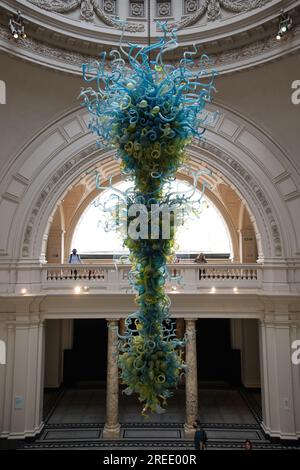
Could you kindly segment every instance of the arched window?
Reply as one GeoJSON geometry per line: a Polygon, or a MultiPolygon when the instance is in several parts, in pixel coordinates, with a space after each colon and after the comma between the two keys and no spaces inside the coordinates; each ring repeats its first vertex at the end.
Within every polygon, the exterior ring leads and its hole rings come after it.
{"type": "MultiPolygon", "coordinates": [[[[203,198],[203,209],[200,215],[191,217],[182,225],[178,227],[176,235],[176,253],[199,253],[200,252],[223,255],[232,253],[231,242],[227,227],[222,216],[218,210],[205,195],[203,198]]],[[[75,229],[71,248],[76,248],[79,253],[91,255],[108,254],[119,254],[128,253],[127,249],[123,247],[123,240],[114,230],[110,231],[106,231],[102,222],[103,215],[96,206],[92,202],[83,213],[75,229]]],[[[172,183],[172,190],[186,193],[191,190],[191,186],[182,181],[177,180],[172,183]]],[[[102,203],[110,197],[114,190],[109,189],[101,194],[97,199],[102,203]]],[[[117,188],[123,191],[133,183],[123,182],[117,185],[117,188]]],[[[197,189],[193,199],[200,199],[201,193],[197,189]]]]}

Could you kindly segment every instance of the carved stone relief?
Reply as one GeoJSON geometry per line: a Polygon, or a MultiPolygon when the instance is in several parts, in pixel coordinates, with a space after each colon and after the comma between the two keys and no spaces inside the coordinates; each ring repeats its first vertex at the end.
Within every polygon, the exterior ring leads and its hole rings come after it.
{"type": "Polygon", "coordinates": [[[99,6],[99,0],[27,0],[28,2],[48,11],[60,13],[67,13],[80,7],[81,18],[87,21],[93,21],[95,15],[106,25],[118,29],[125,29],[125,31],[136,32],[143,32],[145,28],[144,24],[139,24],[132,22],[123,22],[122,25],[113,17],[117,11],[117,5],[116,0],[103,0],[103,8],[99,6]]]}
{"type": "Polygon", "coordinates": [[[129,15],[136,18],[145,16],[145,4],[144,0],[130,0],[129,7],[129,15]]]}
{"type": "MultiPolygon", "coordinates": [[[[223,11],[232,13],[233,15],[253,10],[254,9],[261,8],[273,0],[182,0],[182,11],[184,15],[188,15],[173,24],[179,29],[194,25],[206,14],[209,22],[215,21],[221,18],[223,11]]],[[[101,0],[26,0],[29,2],[45,10],[62,13],[66,13],[79,8],[81,9],[81,16],[83,20],[92,21],[95,15],[106,25],[122,29],[116,20],[112,17],[117,14],[117,0],[103,0],[100,7],[101,0]]],[[[127,0],[129,15],[133,18],[137,18],[145,16],[145,4],[144,0],[127,0]]],[[[155,15],[160,18],[172,16],[172,0],[156,0],[156,10],[155,15]]],[[[144,31],[144,27],[127,21],[125,29],[129,31],[144,31]]]]}
{"type": "Polygon", "coordinates": [[[172,7],[171,0],[157,0],[157,4],[156,13],[157,17],[170,17],[172,13],[172,7]]]}

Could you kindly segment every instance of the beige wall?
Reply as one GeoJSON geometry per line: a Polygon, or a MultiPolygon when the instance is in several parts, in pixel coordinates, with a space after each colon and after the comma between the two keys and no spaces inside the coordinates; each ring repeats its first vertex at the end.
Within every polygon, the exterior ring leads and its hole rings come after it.
{"type": "MultiPolygon", "coordinates": [[[[79,104],[77,97],[83,82],[80,78],[57,72],[13,58],[1,53],[0,58],[1,67],[0,72],[0,79],[5,81],[7,86],[7,105],[0,105],[0,127],[5,139],[1,143],[1,159],[6,160],[16,152],[35,134],[56,117],[68,109],[79,104]]],[[[217,78],[217,90],[216,101],[237,111],[254,122],[258,126],[269,132],[289,151],[298,167],[300,167],[298,156],[299,144],[299,129],[300,107],[292,104],[291,99],[291,84],[293,80],[300,79],[300,58],[298,54],[246,71],[227,76],[221,76],[217,78]]]]}

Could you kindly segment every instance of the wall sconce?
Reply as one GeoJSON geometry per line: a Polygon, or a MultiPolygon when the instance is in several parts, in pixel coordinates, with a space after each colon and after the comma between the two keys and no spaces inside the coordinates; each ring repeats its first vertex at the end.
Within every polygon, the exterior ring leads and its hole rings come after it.
{"type": "Polygon", "coordinates": [[[24,39],[27,37],[25,31],[25,27],[24,25],[20,10],[9,20],[9,28],[11,33],[14,38],[15,39],[19,39],[20,37],[24,39]]]}
{"type": "Polygon", "coordinates": [[[277,40],[281,40],[281,39],[292,27],[293,22],[292,19],[288,13],[286,13],[282,12],[279,22],[279,27],[278,32],[276,38],[277,40]]]}

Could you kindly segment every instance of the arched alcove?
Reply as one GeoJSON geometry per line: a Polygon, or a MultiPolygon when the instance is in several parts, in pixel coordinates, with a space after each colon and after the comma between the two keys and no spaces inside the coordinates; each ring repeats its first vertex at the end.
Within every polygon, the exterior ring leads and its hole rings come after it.
{"type": "MultiPolygon", "coordinates": [[[[100,150],[95,143],[95,137],[89,133],[86,126],[89,119],[84,109],[73,111],[62,117],[38,134],[17,156],[5,176],[5,189],[0,208],[0,214],[6,218],[7,224],[2,233],[0,246],[2,255],[8,259],[40,260],[44,258],[47,237],[52,217],[61,200],[82,175],[96,165],[106,165],[108,173],[114,158],[113,151],[100,150]]],[[[297,252],[297,240],[293,222],[284,199],[276,183],[283,173],[287,179],[292,171],[291,164],[281,148],[265,134],[241,117],[219,107],[218,119],[207,129],[204,140],[192,144],[188,150],[192,167],[200,163],[206,165],[225,180],[237,193],[246,206],[255,227],[260,259],[267,259],[292,257],[297,252]]]]}

